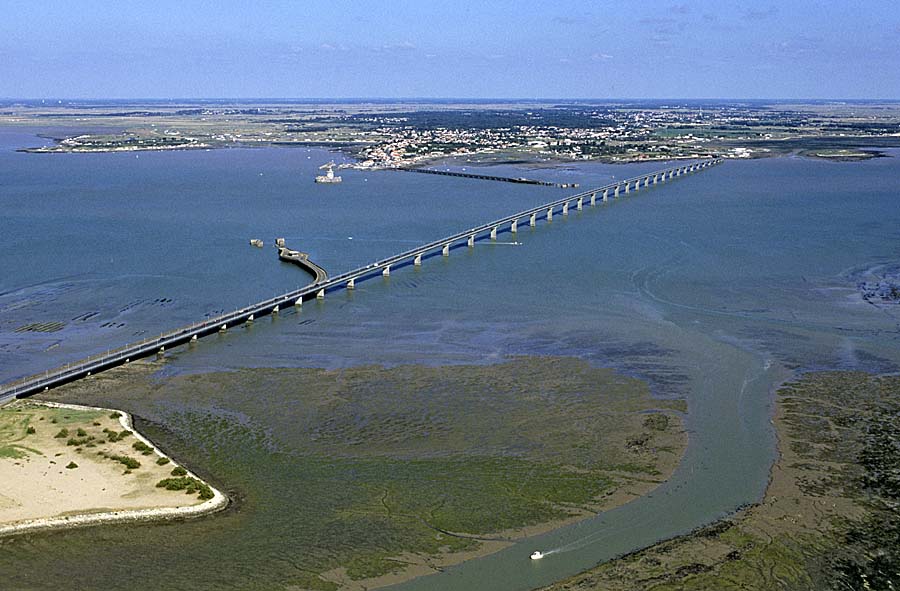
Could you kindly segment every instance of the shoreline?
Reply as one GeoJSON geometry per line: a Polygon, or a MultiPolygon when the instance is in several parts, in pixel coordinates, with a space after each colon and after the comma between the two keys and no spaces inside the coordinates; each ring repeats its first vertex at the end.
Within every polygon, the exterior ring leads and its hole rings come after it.
{"type": "Polygon", "coordinates": [[[173,460],[142,434],[134,429],[132,416],[126,412],[116,409],[34,400],[29,402],[49,407],[81,411],[98,411],[108,413],[119,413],[119,421],[124,429],[131,431],[133,437],[153,449],[156,458],[167,458],[172,465],[184,468],[188,477],[194,478],[207,485],[213,491],[213,497],[199,504],[145,509],[126,509],[118,511],[112,511],[23,520],[0,525],[0,537],[9,537],[26,533],[112,523],[160,521],[198,517],[220,511],[229,505],[229,497],[173,460]]]}

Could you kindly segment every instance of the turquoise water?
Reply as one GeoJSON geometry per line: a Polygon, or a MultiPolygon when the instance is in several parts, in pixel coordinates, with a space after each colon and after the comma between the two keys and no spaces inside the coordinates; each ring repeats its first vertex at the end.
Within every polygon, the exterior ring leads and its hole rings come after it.
{"type": "MultiPolygon", "coordinates": [[[[409,268],[270,319],[171,352],[163,374],[252,366],[337,367],[376,363],[485,363],[516,355],[574,355],[648,379],[657,395],[688,397],[690,446],[675,476],[653,494],[601,516],[404,585],[408,589],[528,589],[575,573],[601,561],[708,522],[762,495],[775,447],[769,419],[772,387],[795,371],[827,367],[895,372],[900,360],[897,308],[871,306],[859,298],[854,284],[876,266],[900,262],[899,160],[895,157],[856,163],[835,163],[793,158],[732,162],[601,207],[555,217],[552,222],[426,262],[421,269],[409,268]],[[538,563],[526,558],[535,549],[559,550],[538,563]]],[[[318,165],[335,157],[320,150],[270,149],[99,155],[27,155],[10,151],[29,136],[9,130],[0,133],[0,205],[4,209],[0,246],[0,379],[14,378],[292,288],[307,281],[298,269],[278,262],[272,249],[250,248],[248,238],[283,236],[333,274],[502,215],[559,197],[564,190],[391,172],[342,171],[345,183],[331,188],[311,184],[318,165]],[[14,332],[22,324],[65,321],[64,329],[53,333],[14,332]]],[[[116,589],[123,568],[142,573],[163,562],[188,587],[199,588],[237,576],[264,586],[267,568],[280,561],[277,540],[262,550],[252,533],[276,514],[293,514],[291,506],[274,501],[235,516],[169,527],[136,528],[127,536],[103,527],[68,533],[62,550],[47,535],[0,560],[3,570],[26,564],[43,567],[48,587],[65,580],[63,567],[87,561],[102,586],[116,589]],[[217,542],[216,550],[168,544],[202,534],[217,542]],[[90,547],[114,539],[116,551],[94,556],[90,547]]],[[[588,163],[539,171],[507,166],[484,171],[593,185],[659,168],[658,164],[612,166],[588,163]]],[[[174,420],[163,399],[135,400],[123,395],[120,406],[163,426],[174,420]]]]}

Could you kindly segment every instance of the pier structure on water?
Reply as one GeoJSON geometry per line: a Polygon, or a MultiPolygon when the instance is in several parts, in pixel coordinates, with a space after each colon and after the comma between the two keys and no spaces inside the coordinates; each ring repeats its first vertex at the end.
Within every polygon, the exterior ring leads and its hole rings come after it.
{"type": "Polygon", "coordinates": [[[610,183],[605,186],[575,194],[456,233],[333,277],[328,277],[325,270],[311,262],[305,254],[287,249],[282,241],[276,241],[281,259],[303,266],[316,278],[306,286],[219,316],[173,330],[154,337],[0,386],[0,405],[14,398],[22,398],[145,357],[162,354],[172,347],[196,341],[200,338],[225,331],[267,315],[277,314],[285,308],[302,306],[305,300],[325,298],[332,291],[355,289],[357,282],[377,276],[389,276],[391,272],[405,266],[421,266],[424,260],[433,256],[449,256],[452,249],[474,247],[476,241],[495,240],[501,232],[517,233],[519,224],[527,222],[532,228],[541,220],[552,221],[554,214],[567,216],[572,208],[578,210],[614,199],[722,163],[720,158],[691,163],[610,183]]]}

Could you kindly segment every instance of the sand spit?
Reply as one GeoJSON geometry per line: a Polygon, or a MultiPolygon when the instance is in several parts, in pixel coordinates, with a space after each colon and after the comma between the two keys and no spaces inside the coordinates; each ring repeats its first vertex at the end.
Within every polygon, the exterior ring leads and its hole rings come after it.
{"type": "MultiPolygon", "coordinates": [[[[210,485],[212,497],[205,500],[157,487],[155,482],[170,475],[172,469],[179,466],[136,430],[129,414],[112,409],[58,403],[29,401],[4,407],[3,411],[14,423],[17,410],[26,418],[29,409],[33,411],[56,409],[81,414],[94,429],[107,425],[129,432],[126,443],[96,441],[89,445],[67,445],[64,437],[48,435],[64,425],[42,420],[20,425],[22,433],[29,433],[4,447],[17,426],[6,420],[0,427],[0,453],[0,473],[0,537],[41,530],[108,523],[159,520],[200,516],[223,509],[228,503],[227,497],[210,485]],[[84,447],[108,449],[113,453],[130,452],[137,441],[153,450],[144,455],[135,456],[142,462],[141,468],[122,474],[123,465],[84,447]],[[77,464],[74,469],[66,465],[77,464]]],[[[193,478],[210,486],[185,468],[182,477],[193,478]]]]}

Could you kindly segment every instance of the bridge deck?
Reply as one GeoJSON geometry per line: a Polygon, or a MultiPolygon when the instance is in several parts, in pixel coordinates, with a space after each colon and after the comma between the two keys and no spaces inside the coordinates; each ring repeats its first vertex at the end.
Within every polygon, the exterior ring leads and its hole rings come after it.
{"type": "Polygon", "coordinates": [[[431,242],[328,279],[320,267],[321,275],[314,269],[317,279],[307,286],[219,316],[214,318],[170,331],[153,338],[124,346],[118,349],[3,385],[0,389],[0,405],[16,397],[25,397],[140,358],[160,353],[165,350],[278,311],[286,306],[301,305],[304,300],[323,297],[329,291],[346,288],[354,282],[380,274],[394,266],[411,263],[424,256],[458,247],[485,238],[485,232],[513,231],[509,224],[541,214],[552,213],[555,209],[579,202],[620,187],[642,182],[646,186],[652,179],[676,177],[721,163],[721,159],[713,159],[689,165],[678,166],[630,178],[566,197],[489,222],[431,242]]]}

